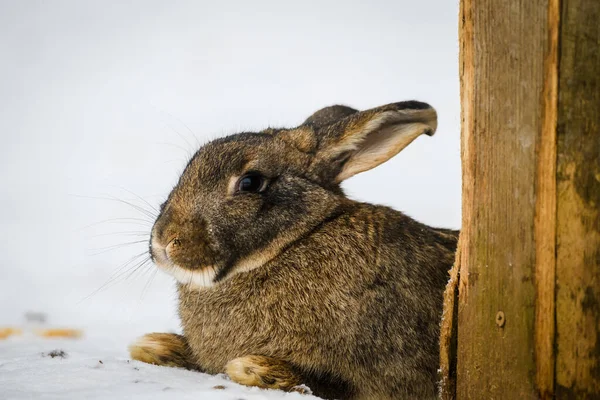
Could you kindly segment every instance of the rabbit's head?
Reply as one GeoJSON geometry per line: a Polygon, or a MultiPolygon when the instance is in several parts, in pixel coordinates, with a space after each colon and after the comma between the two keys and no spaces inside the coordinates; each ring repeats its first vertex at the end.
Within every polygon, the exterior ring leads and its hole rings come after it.
{"type": "Polygon", "coordinates": [[[422,133],[432,135],[437,127],[436,111],[425,103],[410,101],[391,104],[362,112],[343,106],[331,106],[318,111],[295,129],[269,129],[256,133],[242,133],[215,140],[201,147],[189,162],[161,210],[152,230],[150,250],[154,262],[182,283],[198,288],[212,286],[235,274],[260,267],[274,258],[287,247],[300,240],[329,218],[335,216],[344,200],[339,184],[349,177],[372,168],[391,158],[422,133]]]}

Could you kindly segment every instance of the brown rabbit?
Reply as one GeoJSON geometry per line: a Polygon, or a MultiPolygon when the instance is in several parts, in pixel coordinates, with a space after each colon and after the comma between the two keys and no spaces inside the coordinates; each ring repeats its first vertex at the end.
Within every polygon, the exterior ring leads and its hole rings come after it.
{"type": "Polygon", "coordinates": [[[454,257],[458,232],[428,227],[393,209],[349,200],[338,185],[344,180],[389,160],[422,133],[432,135],[437,127],[436,111],[425,103],[406,101],[360,112],[346,106],[333,106],[318,111],[297,128],[237,134],[208,143],[194,155],[162,208],[152,230],[150,252],[157,266],[177,278],[183,335],[164,333],[146,334],[130,347],[131,358],[150,363],[194,369],[213,374],[226,372],[233,381],[246,385],[289,390],[306,383],[316,395],[328,398],[365,399],[435,398],[437,393],[438,337],[443,292],[454,257]]]}

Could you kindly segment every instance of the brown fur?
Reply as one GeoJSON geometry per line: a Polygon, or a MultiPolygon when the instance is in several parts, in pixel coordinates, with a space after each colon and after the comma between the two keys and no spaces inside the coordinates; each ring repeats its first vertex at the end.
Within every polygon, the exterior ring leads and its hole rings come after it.
{"type": "Polygon", "coordinates": [[[251,355],[234,359],[228,362],[224,370],[232,380],[238,383],[249,386],[255,386],[263,388],[290,391],[302,384],[302,379],[300,375],[296,373],[288,362],[271,357],[251,355]]]}
{"type": "Polygon", "coordinates": [[[190,363],[191,353],[186,340],[183,336],[177,334],[167,333],[151,333],[143,336],[129,347],[130,354],[133,359],[147,363],[157,365],[173,367],[180,367],[190,369],[197,369],[195,364],[190,363]]]}
{"type": "MultiPolygon", "coordinates": [[[[421,133],[433,134],[436,128],[435,111],[423,103],[405,101],[362,112],[338,105],[315,113],[302,126],[292,129],[270,129],[260,133],[243,133],[208,143],[195,154],[163,207],[153,229],[151,252],[158,265],[173,273],[179,281],[179,308],[184,334],[180,341],[164,340],[164,348],[186,349],[182,352],[147,346],[145,353],[184,355],[168,359],[171,364],[212,373],[231,372],[237,382],[287,390],[300,383],[307,383],[317,395],[329,398],[360,399],[432,398],[436,395],[439,319],[441,314],[442,294],[453,260],[458,232],[428,227],[390,208],[351,201],[344,196],[338,181],[377,165],[393,156],[421,133]],[[259,171],[270,182],[263,193],[241,193],[234,191],[236,179],[249,171],[259,171]],[[202,273],[211,274],[211,287],[201,287],[188,276],[202,273]],[[250,369],[241,372],[226,367],[242,363],[250,369]],[[185,272],[178,275],[172,269],[176,266],[185,272]]],[[[159,357],[136,354],[132,358],[154,361],[159,357]]]]}

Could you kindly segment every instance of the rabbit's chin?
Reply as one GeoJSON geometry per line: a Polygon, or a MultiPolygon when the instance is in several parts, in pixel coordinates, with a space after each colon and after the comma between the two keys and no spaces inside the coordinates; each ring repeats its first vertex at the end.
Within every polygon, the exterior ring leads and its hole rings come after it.
{"type": "Polygon", "coordinates": [[[193,270],[187,269],[174,264],[170,265],[159,265],[159,268],[163,271],[174,277],[181,284],[193,289],[202,289],[211,287],[215,285],[215,279],[217,275],[215,267],[209,266],[193,270]]]}

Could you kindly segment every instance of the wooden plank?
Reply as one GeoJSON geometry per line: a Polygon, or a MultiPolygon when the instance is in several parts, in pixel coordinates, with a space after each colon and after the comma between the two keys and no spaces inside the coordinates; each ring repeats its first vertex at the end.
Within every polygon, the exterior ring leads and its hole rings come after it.
{"type": "Polygon", "coordinates": [[[534,335],[535,334],[536,384],[541,399],[552,399],[554,394],[555,366],[555,308],[556,252],[556,167],[557,151],[556,144],[558,89],[560,6],[559,0],[550,0],[548,4],[548,48],[544,68],[544,84],[541,101],[543,106],[542,128],[536,144],[537,152],[537,168],[535,218],[534,224],[535,254],[535,281],[536,294],[534,335]]]}
{"type": "Polygon", "coordinates": [[[461,241],[459,238],[455,262],[450,272],[450,277],[444,293],[444,301],[442,318],[440,330],[440,389],[439,396],[441,400],[453,400],[456,396],[456,362],[457,340],[457,316],[459,272],[461,261],[461,241]]]}
{"type": "Polygon", "coordinates": [[[600,399],[600,215],[598,210],[600,206],[600,2],[587,0],[563,0],[561,10],[557,148],[557,256],[556,327],[557,331],[556,388],[557,398],[600,399]]]}
{"type": "Polygon", "coordinates": [[[460,22],[463,189],[463,225],[456,262],[446,291],[441,341],[442,398],[522,398],[595,399],[600,397],[600,1],[576,0],[462,0],[460,22]]]}
{"type": "Polygon", "coordinates": [[[542,128],[542,106],[540,100],[544,84],[544,61],[546,57],[548,2],[539,0],[462,0],[462,14],[461,49],[463,53],[461,81],[463,116],[463,239],[461,244],[458,316],[457,377],[456,398],[519,399],[536,398],[535,382],[536,370],[534,353],[535,289],[533,279],[535,264],[534,221],[535,217],[536,143],[542,128]]]}

